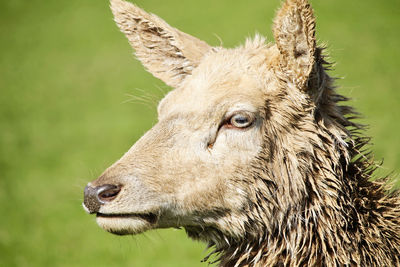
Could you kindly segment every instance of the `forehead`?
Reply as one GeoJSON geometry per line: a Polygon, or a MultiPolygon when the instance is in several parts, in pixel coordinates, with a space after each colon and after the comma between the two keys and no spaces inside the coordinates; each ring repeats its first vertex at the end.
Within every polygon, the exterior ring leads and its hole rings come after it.
{"type": "Polygon", "coordinates": [[[159,109],[160,116],[173,113],[210,111],[220,106],[232,106],[240,104],[245,104],[250,105],[256,108],[264,105],[265,95],[274,83],[273,73],[271,70],[276,60],[276,51],[275,47],[261,45],[257,48],[245,46],[234,49],[218,49],[207,55],[205,57],[197,68],[193,70],[192,75],[187,78],[180,87],[172,91],[160,102],[159,109]]]}

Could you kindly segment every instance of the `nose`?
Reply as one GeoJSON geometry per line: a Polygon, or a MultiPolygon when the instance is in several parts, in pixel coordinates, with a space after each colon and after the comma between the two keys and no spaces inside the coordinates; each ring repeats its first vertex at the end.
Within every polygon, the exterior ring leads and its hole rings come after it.
{"type": "Polygon", "coordinates": [[[107,184],[99,186],[96,187],[86,186],[84,190],[84,205],[87,209],[89,213],[97,213],[102,205],[115,199],[121,190],[121,186],[117,185],[107,184]]]}

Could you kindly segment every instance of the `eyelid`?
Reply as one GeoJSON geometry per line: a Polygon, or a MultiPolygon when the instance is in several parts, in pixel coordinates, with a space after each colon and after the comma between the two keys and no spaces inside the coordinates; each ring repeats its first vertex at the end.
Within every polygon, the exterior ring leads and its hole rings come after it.
{"type": "Polygon", "coordinates": [[[236,111],[227,112],[223,118],[217,128],[215,132],[214,130],[211,135],[207,144],[207,149],[212,149],[220,131],[220,129],[229,123],[232,117],[238,114],[243,113],[247,114],[252,120],[252,121],[249,125],[249,126],[243,128],[239,128],[232,126],[232,128],[234,128],[238,130],[245,130],[251,127],[256,119],[256,113],[248,110],[234,110],[236,111]]]}
{"type": "Polygon", "coordinates": [[[219,125],[217,130],[215,140],[221,128],[229,124],[231,128],[234,128],[240,130],[244,130],[250,127],[254,124],[254,122],[256,119],[256,114],[253,112],[245,110],[235,110],[237,111],[230,112],[225,115],[224,118],[219,125]],[[231,125],[230,122],[230,121],[233,117],[234,116],[241,113],[244,114],[248,115],[250,117],[252,121],[247,127],[241,128],[236,127],[231,125]]]}
{"type": "MultiPolygon", "coordinates": [[[[250,127],[252,125],[256,118],[256,115],[252,112],[250,112],[246,110],[241,110],[239,111],[234,112],[229,116],[225,117],[223,125],[227,124],[228,122],[230,125],[230,122],[234,116],[239,115],[243,115],[247,117],[251,120],[251,122],[248,126],[241,128],[244,129],[250,127]]],[[[233,127],[236,128],[240,129],[240,127],[233,127]]]]}
{"type": "Polygon", "coordinates": [[[237,113],[232,116],[231,116],[229,120],[229,124],[236,128],[242,128],[242,129],[250,127],[254,121],[254,119],[252,115],[247,113],[237,113]]]}

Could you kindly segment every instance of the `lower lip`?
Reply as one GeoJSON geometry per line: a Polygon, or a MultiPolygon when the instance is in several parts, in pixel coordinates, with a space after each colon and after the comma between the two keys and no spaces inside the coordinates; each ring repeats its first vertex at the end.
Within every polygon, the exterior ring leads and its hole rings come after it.
{"type": "Polygon", "coordinates": [[[154,214],[108,214],[98,213],[97,212],[96,217],[107,218],[131,218],[133,219],[138,218],[147,221],[147,222],[152,224],[156,223],[157,219],[157,216],[154,214]]]}

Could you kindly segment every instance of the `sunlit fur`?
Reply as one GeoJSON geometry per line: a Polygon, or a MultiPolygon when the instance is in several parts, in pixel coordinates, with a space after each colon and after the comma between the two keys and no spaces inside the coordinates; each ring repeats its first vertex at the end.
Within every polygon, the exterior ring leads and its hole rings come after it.
{"type": "Polygon", "coordinates": [[[362,127],[352,121],[355,115],[351,108],[346,105],[346,98],[336,93],[333,79],[327,73],[331,64],[326,62],[322,48],[316,46],[314,15],[307,0],[287,0],[277,14],[273,29],[276,44],[268,43],[260,36],[250,39],[242,46],[232,49],[213,47],[170,26],[155,15],[151,15],[134,5],[120,0],[111,0],[111,7],[118,25],[133,47],[138,58],[151,73],[175,88],[159,103],[159,122],[150,130],[118,161],[90,185],[119,184],[123,188],[114,200],[101,206],[100,212],[106,214],[155,214],[157,219],[154,223],[137,217],[111,218],[98,218],[99,225],[108,231],[119,234],[135,234],[155,228],[184,227],[190,237],[206,242],[216,255],[221,266],[400,266],[400,200],[398,191],[387,191],[384,179],[370,181],[375,168],[367,149],[368,139],[362,136],[362,127]],[[255,120],[249,128],[241,129],[232,127],[228,124],[230,116],[241,112],[251,113],[255,120]]]}

